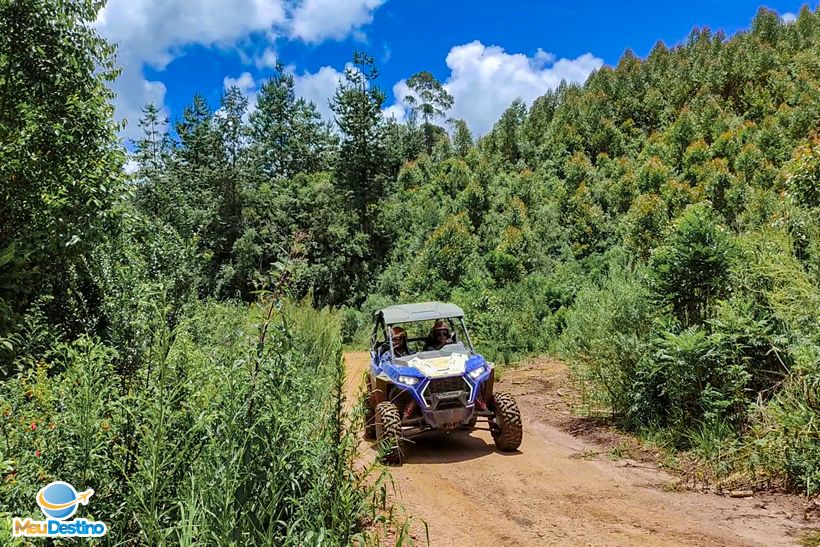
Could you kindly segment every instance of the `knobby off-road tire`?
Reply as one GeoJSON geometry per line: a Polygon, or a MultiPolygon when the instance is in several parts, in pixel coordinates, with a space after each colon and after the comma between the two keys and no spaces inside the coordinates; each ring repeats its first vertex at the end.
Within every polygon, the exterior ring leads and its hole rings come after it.
{"type": "Polygon", "coordinates": [[[378,404],[375,411],[375,421],[376,437],[380,445],[386,449],[382,459],[385,463],[397,465],[401,464],[402,459],[401,434],[401,417],[397,406],[393,402],[386,401],[378,404]]]}
{"type": "Polygon", "coordinates": [[[512,395],[504,392],[496,392],[494,396],[495,427],[491,432],[498,449],[502,451],[515,451],[521,445],[523,433],[522,423],[519,409],[515,400],[512,395]]]}

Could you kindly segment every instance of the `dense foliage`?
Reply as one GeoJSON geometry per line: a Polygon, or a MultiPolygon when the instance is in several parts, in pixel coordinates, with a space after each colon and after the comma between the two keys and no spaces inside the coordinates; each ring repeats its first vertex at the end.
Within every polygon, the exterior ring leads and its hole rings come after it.
{"type": "Polygon", "coordinates": [[[271,310],[210,303],[200,305],[173,330],[159,320],[143,366],[127,379],[115,373],[116,351],[88,336],[54,346],[14,381],[0,384],[3,482],[0,486],[0,513],[39,518],[33,494],[50,480],[66,480],[96,489],[87,515],[109,524],[109,542],[150,545],[238,544],[247,545],[323,544],[346,545],[360,535],[362,519],[372,518],[373,490],[361,488],[366,471],[352,471],[358,443],[342,413],[339,322],[335,314],[290,306],[271,310]],[[267,324],[264,344],[260,344],[260,328],[267,324]]]}
{"type": "Polygon", "coordinates": [[[106,85],[116,74],[113,62],[113,48],[82,23],[95,18],[96,10],[91,2],[21,2],[0,2],[1,35],[0,42],[0,178],[3,182],[0,200],[0,337],[12,330],[14,319],[38,298],[47,293],[53,300],[43,305],[62,309],[63,317],[69,317],[71,308],[97,306],[96,299],[78,296],[89,277],[88,255],[109,227],[116,202],[121,193],[123,153],[116,137],[117,128],[113,121],[112,93],[106,85]]]}
{"type": "Polygon", "coordinates": [[[339,382],[337,340],[331,335],[320,355],[299,337],[319,333],[306,321],[286,324],[255,354],[241,309],[266,288],[323,306],[344,307],[343,321],[305,310],[291,313],[328,325],[350,342],[367,330],[372,310],[392,302],[449,299],[465,307],[478,347],[494,359],[509,361],[530,353],[553,351],[566,357],[594,408],[610,411],[622,425],[718,462],[720,470],[783,483],[811,494],[820,491],[820,74],[820,13],[804,8],[792,24],[762,9],[749,30],[730,37],[699,28],[674,49],[659,43],[644,60],[627,51],[616,67],[604,67],[581,86],[563,84],[528,105],[515,100],[489,133],[475,140],[464,120],[445,120],[453,99],[428,71],[411,77],[408,121],[385,120],[375,64],[366,54],[356,54],[331,104],[334,120],[322,120],[315,106],[295,96],[293,78],[282,67],[261,87],[254,111],[236,87],[226,91],[217,109],[198,95],[171,125],[152,104],[143,111],[144,138],[133,144],[139,168],[130,183],[123,178],[105,81],[110,74],[110,50],[84,23],[92,15],[81,1],[0,3],[0,20],[26,39],[3,36],[0,75],[7,83],[0,98],[0,165],[5,183],[0,221],[0,334],[4,384],[6,446],[0,454],[5,489],[35,472],[50,478],[60,457],[82,467],[88,455],[110,466],[76,471],[125,493],[106,508],[147,543],[195,540],[231,534],[239,541],[309,541],[319,533],[340,542],[354,532],[363,494],[349,488],[348,448],[339,447],[339,415],[333,416],[333,395],[300,372],[309,367],[327,382],[339,382]],[[270,485],[264,508],[248,508],[243,501],[282,460],[253,451],[273,441],[284,452],[306,449],[303,467],[288,467],[292,482],[270,485]],[[79,415],[55,409],[63,389],[67,380],[97,395],[79,415]],[[186,466],[160,458],[153,445],[180,442],[197,457],[186,466]],[[21,432],[29,420],[54,427],[53,439],[21,432]],[[238,402],[254,398],[252,419],[238,422],[238,402]],[[329,483],[338,489],[338,503],[315,497],[329,483]],[[48,103],[26,99],[35,87],[54,95],[48,103]],[[192,489],[197,484],[226,484],[226,491],[192,489]],[[247,473],[228,457],[250,458],[247,473]],[[301,449],[293,442],[301,434],[312,440],[301,449]],[[158,467],[142,468],[140,458],[151,458],[158,467]],[[201,304],[210,297],[233,304],[201,304]],[[62,55],[77,61],[50,64],[62,55]],[[145,429],[160,419],[165,429],[145,429]],[[170,518],[187,524],[169,529],[170,518]]]}
{"type": "MultiPolygon", "coordinates": [[[[227,93],[217,115],[198,97],[176,126],[181,148],[166,137],[159,109],[147,107],[138,155],[146,179],[130,184],[123,170],[125,154],[112,119],[113,50],[91,27],[100,3],[74,0],[0,1],[0,173],[3,182],[0,209],[0,515],[0,545],[25,544],[11,538],[10,515],[41,518],[34,496],[49,481],[64,480],[96,492],[83,518],[103,520],[110,527],[105,542],[118,545],[222,544],[241,545],[344,545],[367,540],[362,529],[383,497],[379,479],[354,464],[359,440],[345,410],[339,313],[291,303],[289,294],[311,284],[311,277],[344,270],[329,257],[333,248],[347,245],[356,253],[364,242],[345,239],[347,219],[333,214],[326,149],[337,141],[310,104],[293,98],[287,76],[270,84],[259,98],[287,116],[280,127],[258,113],[246,123],[247,99],[235,91],[227,93]],[[242,225],[245,183],[263,179],[269,190],[276,184],[276,203],[242,225]],[[287,252],[257,246],[255,227],[265,236],[271,221],[314,222],[296,242],[276,231],[287,252]],[[245,142],[255,133],[268,139],[252,151],[267,171],[251,171],[246,167],[245,142]],[[239,295],[253,302],[218,302],[196,296],[239,295]],[[310,144],[288,142],[293,131],[306,136],[310,144]],[[318,203],[325,217],[309,215],[309,205],[318,203]],[[335,225],[342,227],[335,238],[322,235],[335,225]]],[[[266,200],[262,189],[253,199],[266,200]]]]}

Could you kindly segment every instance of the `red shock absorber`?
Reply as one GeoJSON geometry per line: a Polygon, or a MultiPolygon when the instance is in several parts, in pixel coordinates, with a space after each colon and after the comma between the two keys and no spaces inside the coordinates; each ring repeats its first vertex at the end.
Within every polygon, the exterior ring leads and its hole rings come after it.
{"type": "Polygon", "coordinates": [[[411,400],[407,405],[404,410],[403,415],[403,419],[407,419],[411,418],[417,409],[417,405],[416,401],[411,399],[411,400]]]}
{"type": "Polygon", "coordinates": [[[483,398],[480,394],[479,396],[476,400],[475,403],[477,410],[483,411],[487,409],[487,406],[483,399],[483,398]]]}

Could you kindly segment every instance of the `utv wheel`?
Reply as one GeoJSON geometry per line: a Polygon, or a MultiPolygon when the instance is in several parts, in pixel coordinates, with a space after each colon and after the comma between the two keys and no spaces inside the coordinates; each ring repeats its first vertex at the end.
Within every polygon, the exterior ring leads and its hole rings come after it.
{"type": "Polygon", "coordinates": [[[383,462],[390,464],[400,464],[402,459],[401,444],[401,417],[397,406],[393,402],[386,401],[376,405],[375,416],[375,425],[376,437],[380,444],[386,451],[383,456],[383,462]]]}
{"type": "Polygon", "coordinates": [[[496,392],[494,398],[495,426],[491,432],[498,449],[502,451],[515,451],[521,444],[523,435],[521,418],[520,413],[514,398],[510,394],[502,392],[496,392]]]}

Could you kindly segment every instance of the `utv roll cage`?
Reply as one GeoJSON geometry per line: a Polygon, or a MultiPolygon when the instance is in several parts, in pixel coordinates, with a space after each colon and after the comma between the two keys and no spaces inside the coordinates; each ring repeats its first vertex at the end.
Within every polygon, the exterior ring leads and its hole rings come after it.
{"type": "MultiPolygon", "coordinates": [[[[395,356],[390,329],[397,325],[427,321],[444,320],[450,325],[454,343],[458,343],[456,323],[460,325],[466,339],[465,347],[471,355],[475,353],[464,319],[464,312],[460,307],[450,303],[434,302],[398,305],[388,307],[375,312],[375,320],[374,327],[371,337],[371,350],[378,353],[384,342],[379,341],[380,331],[385,337],[391,354],[395,356]]],[[[420,342],[426,340],[426,336],[409,338],[407,342],[420,342]]]]}

